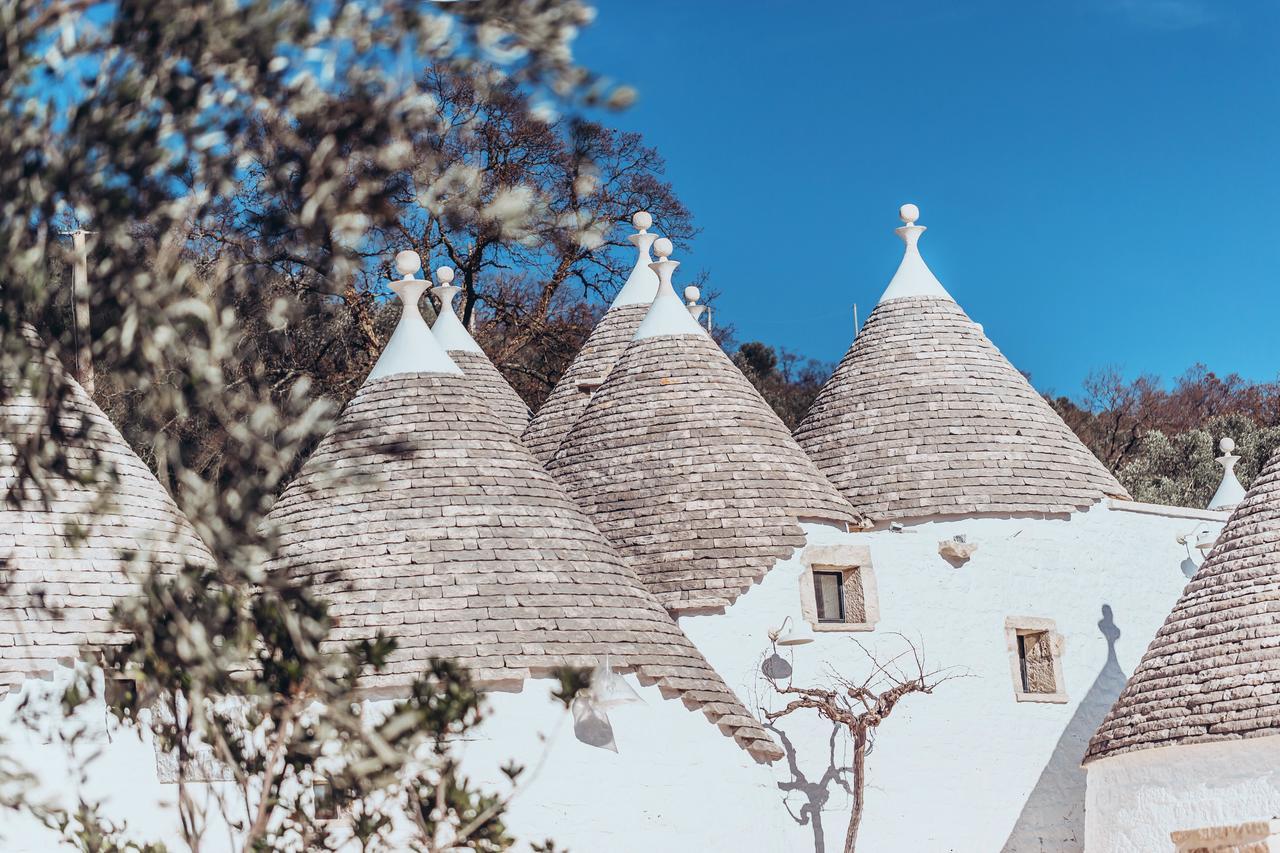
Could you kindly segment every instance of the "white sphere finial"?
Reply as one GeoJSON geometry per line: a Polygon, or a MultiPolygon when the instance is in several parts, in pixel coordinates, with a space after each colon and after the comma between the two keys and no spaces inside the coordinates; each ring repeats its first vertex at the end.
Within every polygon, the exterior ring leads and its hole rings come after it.
{"type": "Polygon", "coordinates": [[[398,272],[405,278],[412,278],[415,273],[422,268],[421,258],[418,253],[412,250],[405,250],[398,253],[395,257],[395,265],[398,272]]]}
{"type": "Polygon", "coordinates": [[[1219,443],[1220,450],[1225,454],[1232,454],[1236,446],[1234,440],[1229,437],[1223,437],[1219,443]]]}
{"type": "Polygon", "coordinates": [[[450,266],[442,266],[437,268],[436,273],[437,280],[441,285],[448,286],[454,280],[455,272],[450,266]]]}
{"type": "Polygon", "coordinates": [[[655,241],[653,248],[654,253],[659,257],[665,260],[673,253],[673,245],[670,239],[663,237],[655,241]]]}
{"type": "Polygon", "coordinates": [[[631,224],[640,231],[643,232],[652,226],[653,220],[651,214],[646,211],[637,211],[631,218],[631,224]]]}
{"type": "Polygon", "coordinates": [[[902,205],[899,211],[899,215],[902,221],[908,225],[913,225],[920,216],[919,208],[914,204],[908,203],[902,205]]]}
{"type": "Polygon", "coordinates": [[[684,290],[684,295],[687,302],[691,304],[696,303],[700,298],[700,289],[694,285],[689,285],[684,290]]]}

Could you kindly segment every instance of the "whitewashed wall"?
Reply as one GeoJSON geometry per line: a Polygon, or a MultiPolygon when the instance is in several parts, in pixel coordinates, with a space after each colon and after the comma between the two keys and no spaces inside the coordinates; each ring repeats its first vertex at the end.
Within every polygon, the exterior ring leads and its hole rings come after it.
{"type": "Polygon", "coordinates": [[[1280,814],[1280,737],[1271,736],[1246,740],[1139,750],[1092,762],[1088,766],[1088,796],[1087,847],[1090,853],[1148,853],[1173,850],[1170,832],[1270,819],[1280,814]]]}
{"type": "MultiPolygon", "coordinates": [[[[698,711],[687,710],[678,699],[664,699],[657,687],[643,687],[627,676],[648,704],[610,711],[618,753],[588,746],[576,740],[564,706],[551,699],[552,682],[532,680],[522,692],[490,694],[491,714],[474,737],[460,747],[463,773],[498,790],[506,789],[499,768],[511,759],[526,766],[524,786],[513,801],[506,823],[517,837],[528,843],[551,838],[574,853],[601,851],[648,853],[659,849],[786,852],[786,826],[778,820],[776,791],[770,768],[757,762],[698,711]]],[[[79,719],[94,731],[73,760],[57,737],[52,713],[45,731],[33,733],[10,721],[19,696],[13,695],[0,705],[0,733],[7,743],[0,747],[37,773],[44,785],[37,795],[73,806],[77,793],[102,801],[104,814],[128,825],[131,838],[172,841],[179,838],[176,808],[177,786],[158,782],[155,753],[149,739],[108,724],[104,706],[87,707],[79,719]],[[87,772],[82,786],[78,779],[82,764],[87,772]]],[[[33,822],[0,812],[0,851],[46,851],[54,848],[49,832],[33,822]]],[[[219,851],[231,848],[225,824],[215,819],[202,849],[219,851]]],[[[213,784],[191,785],[198,800],[218,815],[213,784]]],[[[229,803],[241,802],[227,790],[229,803]]]]}
{"type": "MultiPolygon", "coordinates": [[[[854,641],[888,654],[906,648],[896,631],[922,645],[928,663],[965,676],[943,684],[933,696],[908,696],[884,726],[869,761],[869,787],[859,849],[931,851],[1073,851],[1084,844],[1085,774],[1079,765],[1088,741],[1185,585],[1187,551],[1174,540],[1205,522],[1194,518],[1120,511],[1100,506],[1065,520],[987,519],[920,523],[897,531],[845,534],[820,525],[808,526],[809,546],[842,542],[869,545],[878,590],[880,621],[872,633],[820,634],[814,643],[779,651],[793,663],[797,685],[819,682],[829,670],[856,676],[867,671],[867,660],[854,641]],[[1050,618],[1064,639],[1063,673],[1068,701],[1062,704],[1016,702],[1004,624],[1010,616],[1050,618]],[[938,555],[939,541],[958,535],[979,546],[971,560],[957,569],[938,555]]],[[[796,552],[722,614],[683,616],[681,626],[750,707],[782,707],[759,672],[769,648],[768,630],[800,615],[801,553],[796,552]]],[[[795,759],[776,765],[783,821],[790,829],[789,851],[839,851],[847,821],[850,796],[832,780],[832,725],[803,710],[778,724],[795,759]]],[[[846,739],[835,738],[834,766],[847,766],[849,750],[846,739]]],[[[1216,533],[1224,515],[1210,522],[1216,533]]]]}

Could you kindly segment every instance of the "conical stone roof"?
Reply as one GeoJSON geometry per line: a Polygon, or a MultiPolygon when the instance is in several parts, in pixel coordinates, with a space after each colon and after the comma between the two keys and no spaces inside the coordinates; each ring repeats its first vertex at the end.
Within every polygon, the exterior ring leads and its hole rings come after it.
{"type": "Polygon", "coordinates": [[[806,543],[800,519],[817,519],[847,524],[855,520],[850,507],[798,447],[778,417],[717,344],[698,327],[671,288],[669,268],[641,335],[632,342],[562,443],[549,468],[639,571],[642,580],[664,606],[676,611],[719,609],[730,604],[778,562],[806,543]]]}
{"type": "Polygon", "coordinates": [[[697,709],[759,759],[774,760],[782,753],[581,510],[476,393],[469,378],[438,372],[404,372],[367,381],[272,510],[282,541],[275,567],[310,579],[336,619],[330,642],[338,644],[386,633],[399,643],[385,671],[365,680],[369,690],[396,690],[410,683],[430,656],[451,657],[469,668],[482,686],[510,687],[564,665],[592,666],[608,654],[616,670],[629,671],[697,709]]]}
{"type": "MultiPolygon", "coordinates": [[[[0,501],[0,696],[32,677],[48,677],[59,665],[80,658],[82,649],[122,643],[127,637],[114,631],[110,608],[120,599],[139,593],[139,582],[151,569],[179,569],[187,560],[208,561],[209,554],[168,493],[79,384],[67,377],[70,394],[58,416],[59,436],[51,440],[46,411],[26,387],[7,387],[0,403],[0,489],[6,496],[18,480],[18,448],[32,439],[59,441],[73,474],[48,480],[44,494],[30,484],[12,495],[13,502],[0,501]]],[[[62,371],[53,359],[48,358],[49,370],[62,371]]]]}
{"type": "Polygon", "coordinates": [[[586,406],[592,394],[603,382],[630,342],[649,308],[658,289],[658,277],[648,266],[651,261],[650,249],[658,236],[647,231],[653,220],[645,211],[633,215],[632,223],[640,230],[628,238],[637,248],[637,260],[626,282],[548,397],[534,416],[523,436],[525,443],[541,462],[548,463],[586,406]]]}
{"type": "Polygon", "coordinates": [[[475,391],[508,426],[517,437],[528,427],[531,413],[527,405],[476,342],[454,310],[453,300],[460,288],[452,285],[454,271],[448,267],[440,267],[437,271],[437,279],[441,284],[432,290],[439,303],[437,318],[432,328],[432,333],[454,362],[470,380],[475,391]]]}
{"type": "Polygon", "coordinates": [[[800,445],[854,506],[878,522],[938,516],[1065,514],[1088,507],[1108,496],[1128,498],[1126,491],[938,283],[915,248],[923,227],[914,224],[915,206],[904,206],[904,227],[897,230],[908,246],[902,266],[794,435],[800,445]]]}
{"type": "Polygon", "coordinates": [[[1217,543],[1186,588],[1088,747],[1087,761],[1145,748],[1248,738],[1280,734],[1280,450],[1272,458],[1229,518],[1217,543]]]}

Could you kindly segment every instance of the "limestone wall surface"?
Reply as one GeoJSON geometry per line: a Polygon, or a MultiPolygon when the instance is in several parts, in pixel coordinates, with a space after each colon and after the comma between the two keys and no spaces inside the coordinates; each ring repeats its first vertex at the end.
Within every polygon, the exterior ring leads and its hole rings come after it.
{"type": "MultiPolygon", "coordinates": [[[[1063,519],[989,518],[935,521],[867,533],[844,533],[825,526],[807,525],[808,548],[823,552],[840,543],[870,551],[879,620],[870,630],[818,631],[815,643],[777,650],[797,685],[823,682],[831,671],[857,678],[869,671],[868,658],[859,643],[883,658],[904,650],[908,639],[922,648],[928,665],[956,676],[929,696],[908,696],[883,726],[868,761],[868,793],[859,849],[933,851],[1079,851],[1084,845],[1085,772],[1080,765],[1087,743],[1180,593],[1194,564],[1176,538],[1203,525],[1220,529],[1219,516],[1114,510],[1104,504],[1063,519]],[[1060,654],[1060,690],[1049,697],[1018,697],[1017,668],[1005,623],[1011,619],[1053,625],[1060,654]],[[962,536],[972,556],[958,565],[939,554],[939,544],[962,536]]],[[[721,615],[689,615],[678,621],[750,709],[782,707],[760,671],[771,650],[767,632],[801,616],[806,583],[804,551],[798,550],[721,615]]],[[[843,840],[851,799],[840,783],[850,752],[848,742],[812,712],[802,711],[775,726],[790,759],[774,765],[792,850],[837,851],[843,840]]]]}
{"type": "MultiPolygon", "coordinates": [[[[509,790],[499,769],[512,759],[526,769],[505,821],[524,849],[547,838],[573,852],[650,853],[658,849],[787,853],[786,827],[778,818],[779,807],[771,771],[714,726],[700,710],[688,710],[679,699],[664,698],[656,686],[645,687],[627,676],[646,704],[608,710],[617,752],[589,746],[576,739],[568,712],[550,696],[554,685],[548,678],[531,680],[520,693],[490,693],[490,714],[479,730],[458,746],[463,773],[494,791],[509,790]]],[[[163,840],[180,850],[176,783],[160,781],[152,739],[109,723],[103,705],[86,707],[77,722],[92,729],[73,755],[69,756],[52,713],[48,725],[33,733],[11,720],[21,694],[14,693],[0,705],[0,728],[6,756],[13,756],[42,781],[32,797],[73,806],[78,795],[102,803],[102,813],[128,826],[128,837],[141,841],[163,840]]],[[[244,820],[242,801],[231,782],[190,784],[195,799],[210,812],[210,828],[200,849],[218,853],[231,849],[234,835],[221,815],[217,795],[224,794],[232,820],[244,820]]],[[[56,850],[55,836],[36,822],[7,812],[0,813],[0,851],[12,853],[56,850]]]]}
{"type": "Polygon", "coordinates": [[[1088,797],[1087,848],[1090,853],[1148,853],[1152,851],[1263,851],[1280,848],[1278,840],[1269,833],[1232,833],[1230,827],[1245,824],[1265,824],[1280,813],[1280,735],[1234,741],[1143,749],[1091,762],[1088,766],[1088,797]],[[1207,843],[1196,846],[1194,839],[1198,836],[1207,843]],[[1220,832],[1203,832],[1216,827],[1220,832]]]}

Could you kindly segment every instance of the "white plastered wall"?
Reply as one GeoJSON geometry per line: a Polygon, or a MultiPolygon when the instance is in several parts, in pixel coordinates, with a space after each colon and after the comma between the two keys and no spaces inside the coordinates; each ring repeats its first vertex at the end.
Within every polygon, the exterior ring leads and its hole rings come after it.
{"type": "MultiPolygon", "coordinates": [[[[1114,510],[1104,504],[1066,519],[988,518],[924,522],[892,530],[848,534],[823,525],[806,525],[810,546],[863,545],[870,550],[879,621],[869,633],[818,633],[815,643],[777,651],[793,668],[797,686],[822,682],[831,671],[857,676],[869,669],[858,642],[882,654],[907,648],[896,631],[922,646],[928,665],[963,676],[945,683],[932,695],[909,695],[883,726],[868,762],[868,795],[858,849],[932,851],[1080,851],[1084,842],[1085,774],[1079,765],[1089,739],[1187,582],[1187,550],[1175,540],[1206,522],[1219,529],[1223,517],[1114,510]],[[1061,641],[1061,702],[1017,701],[1005,624],[1010,616],[1051,619],[1061,641]],[[970,560],[957,568],[938,554],[939,542],[960,535],[978,548],[970,560]]],[[[768,631],[800,617],[805,557],[801,551],[779,564],[723,614],[684,616],[679,623],[750,708],[783,706],[759,672],[770,649],[768,631]]],[[[833,768],[848,764],[849,746],[843,736],[831,741],[833,725],[804,710],[778,722],[792,760],[776,763],[780,819],[790,831],[789,851],[840,850],[849,813],[849,795],[836,783],[833,768]]]]}
{"type": "Polygon", "coordinates": [[[1088,785],[1087,850],[1091,853],[1150,853],[1175,849],[1169,834],[1175,831],[1237,824],[1280,816],[1280,735],[1242,740],[1138,750],[1091,762],[1087,767],[1088,785]]]}
{"type": "MultiPolygon", "coordinates": [[[[585,745],[576,739],[566,710],[550,696],[554,685],[547,678],[530,681],[520,693],[494,693],[489,696],[490,715],[471,738],[459,745],[463,774],[497,792],[508,789],[499,768],[512,759],[528,768],[505,821],[525,851],[528,843],[553,838],[560,850],[650,853],[680,839],[680,850],[786,852],[785,827],[776,819],[773,775],[697,710],[688,710],[678,698],[665,699],[657,687],[644,687],[627,675],[647,704],[610,710],[618,753],[585,745]],[[715,816],[733,816],[728,822],[710,819],[715,816]]],[[[39,776],[42,790],[32,793],[73,805],[76,795],[103,802],[103,813],[117,823],[126,822],[132,839],[175,842],[179,837],[176,807],[177,785],[158,782],[155,752],[149,738],[108,724],[104,706],[87,706],[81,716],[94,730],[71,761],[53,723],[34,733],[11,719],[19,698],[16,693],[0,704],[0,748],[39,776]],[[86,783],[76,782],[82,763],[86,783]]],[[[6,813],[0,824],[0,850],[7,852],[53,850],[52,835],[37,824],[6,813]]],[[[232,847],[224,823],[214,818],[202,849],[218,852],[232,847]]],[[[191,784],[193,794],[217,815],[213,784],[191,784]]],[[[225,783],[221,783],[230,803],[241,802],[225,783]]]]}

